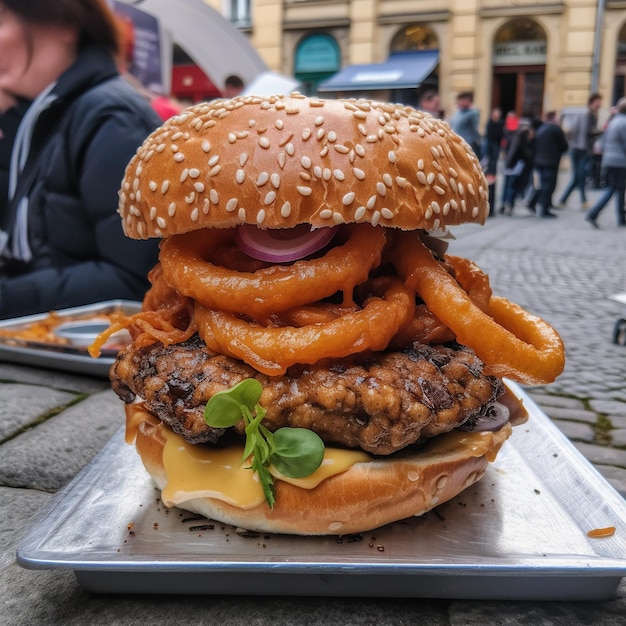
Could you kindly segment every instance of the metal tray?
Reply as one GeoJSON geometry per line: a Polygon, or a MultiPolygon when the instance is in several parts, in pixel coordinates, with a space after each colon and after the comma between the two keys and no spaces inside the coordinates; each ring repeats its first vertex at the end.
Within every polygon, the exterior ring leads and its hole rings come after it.
{"type": "Polygon", "coordinates": [[[133,447],[125,445],[121,430],[63,492],[59,493],[35,520],[18,547],[17,558],[22,567],[37,569],[71,569],[85,589],[102,593],[294,595],[490,599],[585,600],[610,598],[626,571],[626,503],[518,386],[508,385],[529,408],[529,423],[518,426],[480,482],[426,515],[359,535],[336,537],[303,537],[250,533],[174,509],[165,510],[133,447]],[[594,540],[586,535],[589,530],[611,526],[617,529],[612,536],[594,540]]]}
{"type": "MultiPolygon", "coordinates": [[[[96,360],[87,354],[86,349],[68,345],[47,344],[43,342],[16,341],[0,337],[0,361],[54,369],[107,378],[110,367],[115,359],[115,353],[105,353],[96,360]]],[[[141,302],[122,300],[113,300],[60,310],[55,313],[60,317],[106,314],[117,312],[132,314],[141,310],[141,302]]],[[[0,329],[19,329],[29,324],[45,319],[49,313],[39,314],[4,320],[0,322],[0,329]]]]}

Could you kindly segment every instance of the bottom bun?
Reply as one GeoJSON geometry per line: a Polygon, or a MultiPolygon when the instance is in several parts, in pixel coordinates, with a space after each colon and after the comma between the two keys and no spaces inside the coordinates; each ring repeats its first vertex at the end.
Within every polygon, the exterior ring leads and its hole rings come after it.
{"type": "MultiPolygon", "coordinates": [[[[265,502],[252,508],[243,509],[213,497],[193,497],[180,503],[178,507],[224,523],[254,531],[304,535],[342,535],[368,531],[392,522],[423,514],[460,493],[482,477],[489,462],[494,460],[499,449],[512,432],[511,424],[506,423],[499,431],[469,433],[455,432],[439,436],[415,453],[406,453],[383,459],[377,458],[369,462],[358,462],[342,473],[328,478],[313,489],[305,489],[276,480],[276,504],[271,509],[265,502]]],[[[145,467],[161,490],[169,482],[163,462],[163,453],[166,440],[163,430],[170,428],[140,409],[147,419],[135,424],[130,435],[136,435],[135,445],[145,467]]]]}

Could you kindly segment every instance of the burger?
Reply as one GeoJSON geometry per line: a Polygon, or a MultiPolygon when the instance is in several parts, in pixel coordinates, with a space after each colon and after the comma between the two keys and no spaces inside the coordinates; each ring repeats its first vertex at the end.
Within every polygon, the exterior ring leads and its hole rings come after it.
{"type": "Polygon", "coordinates": [[[488,213],[488,187],[474,152],[445,122],[406,106],[362,100],[325,100],[296,95],[268,97],[247,96],[198,104],[171,118],[149,136],[128,165],[120,192],[119,210],[126,235],[134,239],[161,238],[160,252],[140,314],[116,319],[108,332],[127,327],[134,341],[119,353],[110,373],[113,389],[126,405],[128,443],[133,443],[167,506],[177,506],[249,530],[307,535],[338,535],[362,532],[429,511],[479,480],[516,424],[527,418],[524,408],[503,382],[504,377],[529,385],[550,383],[563,369],[563,346],[557,333],[544,321],[492,292],[487,275],[471,261],[449,254],[450,227],[469,222],[483,223],[488,213]]]}

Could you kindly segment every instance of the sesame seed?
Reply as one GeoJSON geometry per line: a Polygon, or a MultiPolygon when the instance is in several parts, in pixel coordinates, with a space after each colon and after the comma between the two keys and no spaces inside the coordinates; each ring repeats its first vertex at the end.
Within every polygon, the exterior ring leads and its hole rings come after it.
{"type": "Polygon", "coordinates": [[[210,208],[210,204],[208,199],[206,198],[203,199],[202,207],[202,211],[206,216],[209,212],[210,208]]]}
{"type": "Polygon", "coordinates": [[[424,185],[427,185],[427,180],[426,176],[423,171],[419,170],[417,172],[417,178],[420,183],[424,185]]]}
{"type": "Polygon", "coordinates": [[[387,189],[383,182],[379,182],[376,184],[376,188],[379,195],[384,197],[386,194],[387,189]]]}
{"type": "Polygon", "coordinates": [[[189,169],[189,176],[193,179],[198,178],[200,174],[200,170],[196,168],[193,168],[189,169]]]}
{"type": "Polygon", "coordinates": [[[353,203],[355,198],[355,192],[350,192],[346,194],[345,194],[342,199],[342,204],[345,206],[349,205],[353,203]]]}
{"type": "Polygon", "coordinates": [[[438,174],[437,175],[437,179],[440,184],[445,187],[446,185],[447,187],[448,183],[445,177],[440,173],[438,174]]]}
{"type": "Polygon", "coordinates": [[[176,204],[173,202],[171,202],[168,207],[168,215],[173,218],[176,212],[176,204]]]}
{"type": "Polygon", "coordinates": [[[449,174],[454,177],[457,178],[458,178],[458,174],[456,170],[452,167],[449,167],[448,170],[449,174]]]}
{"type": "Polygon", "coordinates": [[[441,208],[438,202],[434,201],[432,201],[430,206],[431,206],[434,213],[439,214],[441,213],[441,208]]]}
{"type": "Polygon", "coordinates": [[[154,206],[150,208],[149,216],[151,221],[155,221],[154,220],[156,216],[157,212],[156,206],[155,208],[154,206]]]}
{"type": "Polygon", "coordinates": [[[170,183],[170,181],[168,180],[164,180],[161,186],[161,192],[163,195],[166,194],[169,189],[170,183]]]}
{"type": "Polygon", "coordinates": [[[285,147],[285,151],[289,156],[293,156],[295,152],[295,149],[292,143],[288,143],[285,147]]]}
{"type": "Polygon", "coordinates": [[[436,218],[433,223],[433,226],[434,230],[439,230],[440,228],[441,220],[438,218],[436,218]]]}
{"type": "Polygon", "coordinates": [[[381,215],[379,211],[377,209],[372,215],[371,224],[374,226],[378,225],[381,215]]]}
{"type": "Polygon", "coordinates": [[[264,205],[267,205],[266,206],[271,204],[275,201],[276,197],[276,192],[272,190],[267,193],[264,199],[264,205]]]}
{"type": "Polygon", "coordinates": [[[195,201],[196,196],[196,192],[195,191],[191,191],[189,194],[184,197],[186,203],[189,204],[193,204],[195,201]]]}
{"type": "Polygon", "coordinates": [[[430,220],[432,217],[433,212],[431,207],[429,206],[426,210],[424,215],[425,219],[430,220]]]}
{"type": "Polygon", "coordinates": [[[396,162],[396,155],[394,151],[389,151],[388,154],[388,159],[390,163],[395,164],[396,162]]]}
{"type": "Polygon", "coordinates": [[[345,222],[345,221],[342,214],[339,212],[334,212],[333,215],[333,221],[337,224],[341,224],[345,222]]]}
{"type": "Polygon", "coordinates": [[[355,149],[356,154],[362,157],[365,155],[365,149],[361,144],[357,144],[354,149],[355,149]]]}
{"type": "Polygon", "coordinates": [[[336,132],[332,131],[329,131],[327,136],[327,140],[331,143],[332,143],[336,142],[337,138],[336,132]]]}
{"type": "Polygon", "coordinates": [[[403,177],[399,176],[397,176],[395,180],[396,180],[396,184],[400,187],[404,187],[407,183],[407,179],[403,177]]]}
{"type": "Polygon", "coordinates": [[[247,153],[243,152],[245,153],[241,153],[239,159],[240,167],[244,167],[244,166],[249,158],[247,153]]]}
{"type": "Polygon", "coordinates": [[[301,165],[306,169],[310,169],[312,164],[311,159],[307,156],[303,156],[301,159],[301,165]]]}
{"type": "Polygon", "coordinates": [[[170,150],[175,153],[178,152],[179,148],[177,144],[171,144],[170,146],[170,150]]]}
{"type": "Polygon", "coordinates": [[[215,166],[218,163],[220,159],[220,155],[214,155],[209,159],[208,164],[211,167],[215,166]]]}
{"type": "Polygon", "coordinates": [[[144,228],[143,223],[139,222],[137,224],[137,232],[142,238],[144,235],[144,228]]]}
{"type": "Polygon", "coordinates": [[[311,136],[311,130],[307,128],[305,128],[302,132],[302,139],[303,141],[307,141],[311,136]]]}
{"type": "Polygon", "coordinates": [[[364,180],[365,176],[365,172],[361,169],[355,167],[352,171],[353,171],[354,176],[359,180],[364,180]]]}
{"type": "Polygon", "coordinates": [[[167,224],[166,220],[163,217],[159,216],[156,221],[159,228],[164,229],[166,228],[167,224]]]}
{"type": "Polygon", "coordinates": [[[320,157],[325,158],[329,151],[329,149],[328,145],[324,145],[322,149],[320,151],[320,157]]]}
{"type": "Polygon", "coordinates": [[[228,141],[230,144],[234,144],[237,140],[237,138],[235,134],[231,132],[231,133],[228,134],[228,141]]]}
{"type": "Polygon", "coordinates": [[[215,205],[217,205],[219,201],[219,194],[216,189],[211,189],[209,193],[209,198],[211,202],[215,205]]]}
{"type": "Polygon", "coordinates": [[[465,190],[463,184],[460,182],[458,182],[458,191],[459,195],[464,196],[465,196],[465,190]]]}
{"type": "Polygon", "coordinates": [[[317,131],[316,136],[318,140],[319,141],[324,138],[325,134],[325,130],[321,128],[317,131]]]}
{"type": "Polygon", "coordinates": [[[466,201],[463,199],[462,198],[460,205],[462,213],[466,213],[467,212],[467,208],[466,201]]]}
{"type": "Polygon", "coordinates": [[[203,192],[205,188],[204,183],[198,181],[194,183],[194,188],[198,193],[202,193],[203,192]]]}
{"type": "Polygon", "coordinates": [[[324,119],[322,116],[318,116],[315,120],[315,124],[316,126],[320,126],[324,123],[324,119]]]}
{"type": "Polygon", "coordinates": [[[377,199],[375,195],[374,195],[370,197],[366,205],[367,207],[367,209],[371,210],[375,207],[376,201],[377,199]]]}
{"type": "Polygon", "coordinates": [[[367,113],[363,111],[357,110],[352,113],[353,116],[358,119],[366,119],[367,117],[367,113]]]}
{"type": "Polygon", "coordinates": [[[321,179],[323,174],[323,172],[321,166],[317,165],[313,167],[313,173],[316,178],[321,179]]]}
{"type": "Polygon", "coordinates": [[[201,148],[203,152],[208,153],[211,149],[211,145],[209,141],[203,141],[201,145],[201,148]]]}
{"type": "Polygon", "coordinates": [[[444,189],[438,185],[434,185],[433,188],[436,193],[443,196],[446,193],[444,189]]]}
{"type": "Polygon", "coordinates": [[[284,169],[286,162],[286,156],[284,152],[280,152],[277,157],[278,162],[281,169],[284,169]]]}
{"type": "Polygon", "coordinates": [[[419,159],[417,163],[417,166],[418,170],[423,171],[425,166],[423,159],[419,159]]]}
{"type": "Polygon", "coordinates": [[[232,212],[236,210],[237,208],[238,203],[238,199],[236,198],[230,198],[226,204],[226,211],[228,212],[232,212]]]}
{"type": "Polygon", "coordinates": [[[199,209],[196,207],[191,211],[190,216],[191,221],[195,222],[198,221],[199,217],[199,209]]]}
{"type": "Polygon", "coordinates": [[[476,205],[472,210],[472,217],[477,217],[479,212],[479,209],[476,205]]]}
{"type": "Polygon", "coordinates": [[[429,172],[427,176],[427,181],[428,185],[432,185],[435,179],[435,175],[433,172],[429,172]]]}
{"type": "Polygon", "coordinates": [[[291,213],[291,206],[290,202],[286,201],[283,205],[280,210],[281,216],[285,218],[289,217],[291,213]]]}
{"type": "Polygon", "coordinates": [[[366,137],[366,142],[369,143],[374,143],[378,142],[379,139],[377,135],[375,134],[368,134],[366,137]]]}
{"type": "Polygon", "coordinates": [[[451,208],[455,211],[457,211],[459,208],[458,202],[456,200],[452,199],[450,201],[451,208]]]}
{"type": "Polygon", "coordinates": [[[211,177],[217,175],[221,170],[221,166],[217,165],[216,165],[208,172],[208,176],[211,177]]]}
{"type": "Polygon", "coordinates": [[[299,175],[299,177],[303,180],[307,182],[310,182],[312,179],[311,175],[307,172],[300,172],[299,175]]]}
{"type": "Polygon", "coordinates": [[[281,179],[280,180],[280,175],[276,173],[273,173],[270,177],[270,181],[273,187],[277,189],[280,187],[280,183],[281,179]]]}
{"type": "Polygon", "coordinates": [[[336,144],[333,146],[336,152],[343,154],[346,154],[350,152],[350,150],[347,146],[340,144],[336,144]]]}
{"type": "Polygon", "coordinates": [[[359,221],[363,219],[365,215],[367,210],[365,206],[359,206],[356,210],[354,214],[354,220],[359,221]]]}
{"type": "Polygon", "coordinates": [[[338,169],[335,169],[333,172],[334,177],[339,181],[343,181],[345,178],[345,176],[342,170],[338,169]]]}
{"type": "Polygon", "coordinates": [[[450,208],[450,202],[446,202],[443,207],[442,209],[442,213],[445,217],[446,216],[449,214],[450,208]]]}
{"type": "Polygon", "coordinates": [[[238,169],[236,173],[235,179],[238,184],[242,184],[245,180],[246,175],[244,170],[242,169],[238,169]]]}
{"type": "Polygon", "coordinates": [[[264,185],[268,182],[269,178],[269,174],[266,172],[260,172],[258,176],[256,181],[256,185],[260,187],[264,185]]]}
{"type": "Polygon", "coordinates": [[[175,161],[180,163],[180,162],[184,161],[184,154],[183,154],[179,152],[174,155],[174,159],[175,161]]]}
{"type": "Polygon", "coordinates": [[[278,130],[282,130],[284,127],[284,123],[282,119],[277,119],[275,122],[275,126],[278,130]]]}
{"type": "Polygon", "coordinates": [[[238,216],[239,220],[244,221],[246,218],[246,212],[244,208],[240,208],[238,211],[238,216]]]}
{"type": "Polygon", "coordinates": [[[321,210],[319,215],[321,219],[327,219],[331,218],[333,213],[332,210],[328,209],[324,209],[322,210],[321,210]]]}
{"type": "Polygon", "coordinates": [[[381,209],[381,216],[385,219],[389,220],[393,218],[393,213],[390,209],[385,207],[381,209]]]}
{"type": "Polygon", "coordinates": [[[296,186],[297,191],[303,196],[310,196],[312,192],[312,188],[305,186],[296,186]]]}
{"type": "Polygon", "coordinates": [[[266,213],[264,209],[260,209],[257,214],[256,220],[258,224],[262,224],[265,221],[266,213]]]}
{"type": "Polygon", "coordinates": [[[186,167],[181,173],[180,180],[181,183],[185,182],[188,177],[189,173],[189,171],[186,167]]]}
{"type": "Polygon", "coordinates": [[[389,188],[391,188],[393,184],[393,180],[390,174],[386,173],[384,174],[383,175],[383,183],[389,188]]]}
{"type": "Polygon", "coordinates": [[[332,175],[330,168],[324,168],[323,171],[322,176],[323,180],[324,180],[327,182],[331,179],[332,175]]]}
{"type": "Polygon", "coordinates": [[[270,143],[268,139],[265,137],[260,137],[258,141],[259,146],[265,149],[267,149],[270,147],[270,143]]]}
{"type": "Polygon", "coordinates": [[[149,185],[150,190],[154,192],[157,188],[157,183],[154,181],[150,181],[148,187],[149,185]]]}
{"type": "Polygon", "coordinates": [[[476,193],[472,183],[468,183],[467,188],[469,192],[472,196],[476,196],[476,193]]]}

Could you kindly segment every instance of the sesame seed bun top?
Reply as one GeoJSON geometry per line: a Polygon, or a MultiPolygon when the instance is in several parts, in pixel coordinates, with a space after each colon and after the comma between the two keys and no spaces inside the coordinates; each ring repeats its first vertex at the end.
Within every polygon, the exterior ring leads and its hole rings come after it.
{"type": "Polygon", "coordinates": [[[125,233],[132,238],[164,237],[207,227],[226,228],[245,223],[265,228],[289,228],[305,222],[317,227],[353,222],[365,222],[404,229],[439,229],[466,222],[484,222],[488,213],[488,188],[479,163],[471,148],[442,121],[407,106],[360,100],[324,100],[293,94],[289,96],[261,97],[247,96],[195,105],[169,120],[147,138],[128,165],[122,185],[119,207],[125,233]]]}

